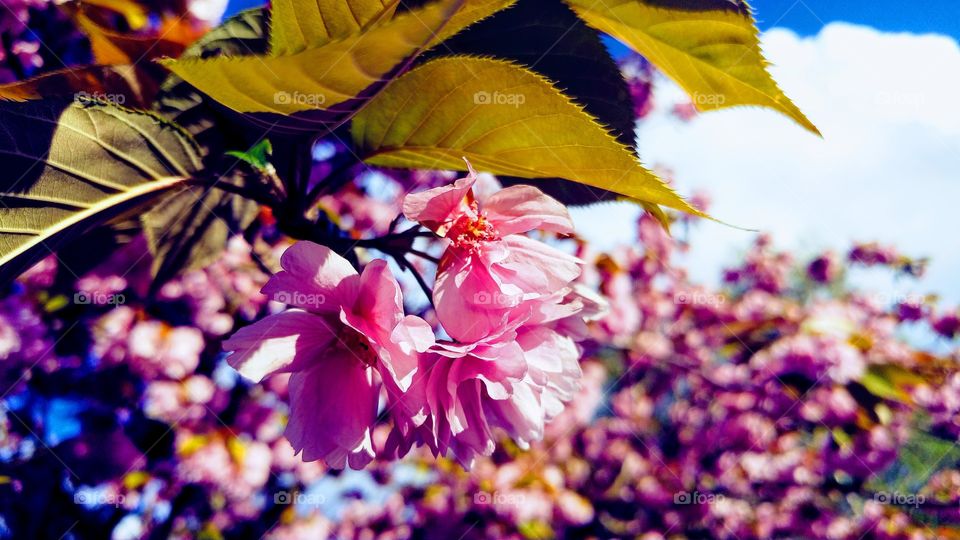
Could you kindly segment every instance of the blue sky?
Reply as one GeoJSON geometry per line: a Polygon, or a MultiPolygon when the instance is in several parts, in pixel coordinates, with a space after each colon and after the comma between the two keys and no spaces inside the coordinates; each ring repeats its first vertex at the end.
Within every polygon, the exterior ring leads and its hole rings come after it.
{"type": "Polygon", "coordinates": [[[956,0],[923,0],[916,2],[905,2],[901,0],[752,0],[760,29],[764,30],[774,27],[788,28],[803,36],[815,34],[827,23],[840,21],[871,26],[879,30],[889,32],[942,33],[960,39],[960,3],[956,0]]]}
{"type": "MultiPolygon", "coordinates": [[[[853,276],[856,286],[879,293],[876,299],[881,305],[906,295],[937,293],[944,299],[943,307],[960,304],[960,252],[953,231],[960,230],[960,216],[953,207],[960,195],[960,107],[954,95],[960,84],[960,51],[956,35],[930,25],[957,25],[960,6],[948,7],[945,2],[922,2],[925,15],[890,17],[880,8],[888,2],[837,2],[820,13],[812,0],[806,0],[816,17],[800,1],[756,0],[757,13],[769,26],[762,37],[764,52],[781,87],[825,134],[823,140],[812,136],[778,114],[757,108],[734,108],[702,115],[688,123],[678,123],[670,113],[673,104],[687,101],[685,94],[665,79],[658,83],[655,112],[639,125],[639,155],[648,166],[668,166],[682,195],[702,190],[713,196],[712,214],[727,222],[771,233],[776,245],[806,256],[826,248],[842,252],[854,241],[876,241],[896,246],[907,255],[932,257],[929,275],[919,283],[908,280],[887,281],[880,276],[853,276]],[[850,14],[839,13],[840,3],[850,14]]],[[[736,261],[755,235],[708,221],[697,226],[687,267],[695,280],[715,284],[720,269],[736,261]]],[[[576,212],[575,222],[587,236],[613,244],[629,241],[633,232],[612,224],[629,222],[637,209],[613,205],[576,212]]]]}

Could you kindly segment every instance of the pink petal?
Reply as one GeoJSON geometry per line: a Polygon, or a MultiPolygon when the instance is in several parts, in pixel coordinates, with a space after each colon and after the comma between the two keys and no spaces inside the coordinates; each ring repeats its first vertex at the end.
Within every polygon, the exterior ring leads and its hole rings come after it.
{"type": "Polygon", "coordinates": [[[357,328],[368,337],[375,339],[388,336],[403,317],[403,309],[402,294],[399,284],[390,270],[386,261],[378,259],[367,264],[360,277],[359,287],[355,302],[348,311],[364,320],[363,328],[357,328]]]}
{"type": "Polygon", "coordinates": [[[258,382],[269,375],[306,369],[321,359],[333,336],[332,324],[323,317],[296,309],[292,309],[266,318],[238,330],[222,344],[224,351],[232,352],[227,358],[228,363],[240,372],[246,378],[258,382]]]}
{"type": "Polygon", "coordinates": [[[391,336],[393,342],[397,343],[405,353],[420,352],[424,352],[434,345],[435,341],[433,330],[429,323],[419,317],[411,315],[407,315],[394,330],[391,336]]]}
{"type": "Polygon", "coordinates": [[[518,336],[517,341],[524,351],[524,357],[530,369],[530,375],[532,380],[539,385],[544,386],[552,385],[570,394],[565,394],[566,399],[573,398],[572,391],[576,390],[576,384],[567,384],[567,381],[578,381],[582,375],[579,363],[580,351],[575,342],[571,339],[543,326],[522,329],[518,336]]]}
{"type": "Polygon", "coordinates": [[[438,318],[445,331],[455,339],[466,342],[478,341],[496,331],[505,321],[508,308],[516,303],[516,299],[500,292],[500,284],[490,273],[485,265],[479,262],[477,257],[445,257],[440,266],[434,288],[434,300],[438,318]]]}
{"type": "Polygon", "coordinates": [[[455,386],[463,381],[478,379],[483,382],[489,396],[495,400],[508,399],[512,391],[513,381],[517,381],[523,378],[526,373],[527,368],[522,349],[516,342],[501,343],[494,347],[486,347],[484,352],[492,359],[487,360],[472,356],[468,356],[454,363],[449,373],[450,385],[455,386]]]}
{"type": "Polygon", "coordinates": [[[322,460],[331,468],[342,469],[348,465],[355,469],[362,468],[374,458],[371,435],[371,431],[376,419],[379,394],[379,387],[374,383],[372,370],[359,362],[351,354],[335,354],[325,357],[320,364],[307,371],[293,373],[289,382],[291,412],[285,435],[297,452],[302,451],[304,461],[322,460]]]}
{"type": "Polygon", "coordinates": [[[473,383],[468,383],[461,386],[457,397],[456,422],[451,418],[451,431],[455,436],[451,438],[449,446],[456,459],[466,468],[471,468],[476,455],[490,455],[495,449],[495,443],[492,431],[484,412],[483,401],[479,384],[473,383]]]}
{"type": "Polygon", "coordinates": [[[435,339],[432,327],[421,318],[408,314],[394,329],[390,337],[390,342],[385,347],[387,353],[381,357],[381,362],[398,386],[401,391],[406,391],[410,386],[419,362],[419,353],[424,353],[435,343],[435,339]]]}
{"type": "Polygon", "coordinates": [[[317,313],[334,313],[339,311],[341,306],[351,306],[357,296],[359,281],[357,273],[347,260],[335,253],[330,248],[306,241],[299,241],[286,250],[281,257],[281,265],[284,269],[271,277],[261,291],[271,299],[317,313]]]}
{"type": "Polygon", "coordinates": [[[546,327],[540,326],[522,330],[518,337],[518,342],[523,348],[529,368],[529,378],[542,390],[540,396],[544,417],[548,422],[564,410],[564,403],[574,399],[580,387],[582,372],[579,360],[582,351],[572,339],[546,327]]]}
{"type": "Polygon", "coordinates": [[[511,254],[499,266],[511,273],[509,277],[505,276],[502,279],[516,284],[527,293],[550,294],[567,287],[580,275],[582,261],[549,245],[521,235],[510,235],[501,240],[511,254]]]}
{"type": "Polygon", "coordinates": [[[419,223],[443,236],[446,232],[442,225],[454,220],[465,211],[466,207],[464,200],[476,181],[476,173],[468,162],[469,173],[467,177],[456,180],[453,184],[439,187],[407,195],[404,199],[402,209],[404,214],[408,219],[419,223]]]}
{"type": "Polygon", "coordinates": [[[574,228],[566,206],[532,186],[518,185],[503,189],[484,201],[483,210],[489,220],[501,235],[523,233],[537,229],[572,235],[574,228]]]}
{"type": "Polygon", "coordinates": [[[502,428],[523,447],[527,446],[529,442],[542,438],[545,421],[545,417],[538,389],[530,384],[517,384],[507,400],[488,402],[487,413],[491,423],[502,428]]]}

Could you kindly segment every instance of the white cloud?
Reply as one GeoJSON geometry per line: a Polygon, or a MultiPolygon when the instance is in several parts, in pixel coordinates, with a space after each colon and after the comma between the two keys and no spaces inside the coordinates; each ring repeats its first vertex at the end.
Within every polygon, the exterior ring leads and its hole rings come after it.
{"type": "MultiPolygon", "coordinates": [[[[727,222],[772,233],[778,245],[808,254],[828,246],[843,250],[852,240],[875,240],[896,245],[906,254],[934,257],[924,288],[942,293],[953,302],[960,300],[960,104],[960,49],[954,40],[945,36],[882,33],[868,27],[833,23],[811,38],[800,38],[789,30],[773,29],[763,36],[764,50],[782,87],[821,129],[825,139],[818,139],[779,114],[762,109],[740,108],[705,114],[684,125],[669,117],[663,104],[682,100],[682,92],[671,83],[658,87],[658,110],[638,131],[639,150],[647,164],[665,164],[674,170],[678,189],[685,194],[701,188],[712,194],[712,214],[727,222]]],[[[754,235],[705,221],[694,234],[690,266],[692,275],[701,281],[714,282],[721,267],[732,262],[750,243],[754,235]]],[[[574,216],[592,238],[604,238],[604,243],[633,240],[623,223],[634,215],[633,209],[603,207],[599,210],[577,211],[574,216]]]]}

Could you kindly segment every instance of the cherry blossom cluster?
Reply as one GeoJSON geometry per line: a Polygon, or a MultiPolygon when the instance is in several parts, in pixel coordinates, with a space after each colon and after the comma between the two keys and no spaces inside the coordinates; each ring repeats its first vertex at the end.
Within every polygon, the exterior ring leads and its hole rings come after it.
{"type": "Polygon", "coordinates": [[[303,240],[283,252],[280,271],[270,278],[262,293],[291,307],[237,331],[223,346],[231,366],[256,383],[273,374],[290,373],[291,413],[285,436],[306,461],[321,460],[333,468],[363,468],[380,453],[402,458],[415,445],[427,445],[435,455],[452,455],[465,466],[494,451],[498,429],[524,447],[542,438],[546,423],[559,414],[578,386],[580,350],[574,340],[584,303],[571,286],[581,272],[581,260],[525,233],[536,231],[567,235],[575,231],[565,206],[531,186],[509,186],[480,201],[474,190],[478,175],[471,166],[468,175],[449,184],[405,196],[403,216],[433,232],[443,243],[433,292],[436,320],[444,339],[438,339],[431,324],[419,316],[405,314],[401,287],[385,259],[371,260],[359,274],[348,261],[327,247],[303,240]],[[383,409],[393,420],[393,429],[384,448],[375,448],[372,433],[377,422],[382,394],[386,398],[383,409]]]}

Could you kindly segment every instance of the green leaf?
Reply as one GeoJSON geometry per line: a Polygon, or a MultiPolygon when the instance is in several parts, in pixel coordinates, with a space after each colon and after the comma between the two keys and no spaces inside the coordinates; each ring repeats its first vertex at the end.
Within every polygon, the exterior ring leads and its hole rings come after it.
{"type": "Polygon", "coordinates": [[[914,425],[908,440],[900,447],[896,461],[885,471],[868,484],[873,491],[915,493],[928,483],[932,476],[945,468],[954,467],[960,460],[960,448],[951,440],[946,440],[926,432],[921,425],[914,425]]]}
{"type": "Polygon", "coordinates": [[[272,152],[272,145],[268,139],[263,139],[246,151],[230,151],[226,153],[229,156],[234,157],[248,164],[257,171],[264,171],[270,166],[269,159],[272,152]]]}
{"type": "Polygon", "coordinates": [[[297,0],[274,0],[271,4],[273,25],[270,37],[270,52],[275,56],[300,52],[311,46],[318,46],[335,39],[346,37],[359,32],[372,22],[391,19],[400,0],[317,0],[313,2],[304,2],[297,0]]]}
{"type": "Polygon", "coordinates": [[[760,51],[757,28],[745,3],[714,0],[565,0],[590,25],[616,38],[640,53],[686,90],[699,110],[710,110],[742,105],[754,105],[768,107],[782,112],[810,131],[819,135],[819,131],[779,88],[766,69],[768,64],[760,51]]]}
{"type": "Polygon", "coordinates": [[[914,403],[910,393],[911,388],[926,383],[922,377],[904,368],[893,364],[876,364],[868,367],[866,372],[859,382],[873,394],[878,397],[910,404],[914,403]]]}
{"type": "Polygon", "coordinates": [[[0,281],[9,281],[31,264],[52,253],[60,243],[133,209],[167,191],[184,185],[200,169],[200,156],[195,143],[188,134],[152,115],[102,103],[66,103],[62,101],[33,101],[25,103],[0,103],[0,167],[6,173],[0,183],[0,281]]]}
{"type": "Polygon", "coordinates": [[[143,65],[121,65],[105,66],[99,65],[71,67],[53,71],[25,80],[0,85],[0,99],[14,101],[36,100],[60,96],[81,99],[99,99],[130,107],[148,107],[158,89],[159,83],[164,74],[159,66],[147,64],[143,65]]]}
{"type": "Polygon", "coordinates": [[[154,287],[161,285],[181,272],[205,267],[219,258],[230,236],[242,233],[255,220],[260,206],[253,201],[212,187],[186,186],[173,195],[166,197],[142,216],[143,227],[153,259],[152,272],[154,279],[154,287]]]}
{"type": "MultiPolygon", "coordinates": [[[[183,127],[194,136],[210,158],[218,161],[227,148],[246,148],[264,136],[263,130],[252,128],[247,120],[220,105],[175,74],[171,74],[162,84],[153,109],[159,114],[183,127]]],[[[180,58],[210,58],[224,55],[229,56],[263,54],[268,50],[266,33],[269,22],[269,10],[256,8],[241,12],[223,22],[186,50],[180,58]]]]}
{"type": "Polygon", "coordinates": [[[203,29],[184,17],[172,17],[164,21],[163,28],[141,32],[124,33],[104,25],[105,20],[110,19],[110,10],[103,10],[93,7],[90,2],[68,1],[57,4],[60,10],[70,17],[75,26],[87,36],[96,63],[103,65],[119,64],[124,65],[134,65],[143,60],[166,56],[176,57],[180,55],[187,46],[199,37],[203,29]]]}
{"type": "MultiPolygon", "coordinates": [[[[389,82],[391,72],[403,69],[404,63],[421,52],[432,47],[466,27],[512,4],[514,0],[440,0],[423,8],[398,15],[391,20],[379,22],[363,31],[297,52],[279,55],[218,57],[207,59],[189,58],[164,62],[168,68],[220,103],[238,112],[288,115],[306,111],[326,111],[335,116],[350,113],[364,104],[375,91],[389,82]]],[[[307,0],[296,0],[298,6],[307,0]]]]}
{"type": "Polygon", "coordinates": [[[702,216],[668,186],[639,163],[634,155],[591,117],[540,75],[506,61],[469,57],[448,57],[438,59],[418,67],[401,77],[382,92],[354,118],[352,129],[355,144],[364,160],[370,164],[391,167],[464,170],[463,157],[469,159],[477,169],[497,174],[534,178],[559,177],[621,194],[644,202],[663,205],[702,216]]]}
{"type": "MultiPolygon", "coordinates": [[[[634,145],[636,120],[628,87],[618,66],[602,43],[599,32],[580,21],[576,14],[561,0],[523,0],[510,9],[504,10],[470,27],[424,55],[423,59],[454,55],[469,55],[510,60],[544,76],[609,130],[622,143],[632,149],[634,145]]],[[[519,179],[504,176],[499,179],[506,184],[521,183],[532,184],[566,204],[589,204],[617,198],[616,194],[581,184],[560,179],[519,179]]]]}
{"type": "MultiPolygon", "coordinates": [[[[141,220],[153,258],[154,287],[162,284],[182,271],[203,267],[217,258],[231,235],[244,232],[255,219],[259,205],[243,197],[223,190],[192,187],[179,191],[143,215],[141,220]]],[[[240,186],[252,179],[232,171],[240,159],[255,167],[266,163],[270,144],[264,137],[270,126],[258,127],[249,123],[250,119],[227,109],[175,74],[171,74],[162,86],[155,107],[158,112],[184,126],[205,149],[207,164],[210,170],[222,171],[230,177],[224,180],[240,186]],[[224,152],[228,148],[251,148],[245,152],[224,152]]],[[[241,12],[223,22],[185,51],[181,58],[206,58],[267,53],[267,32],[270,12],[266,9],[256,8],[241,12]]]]}

